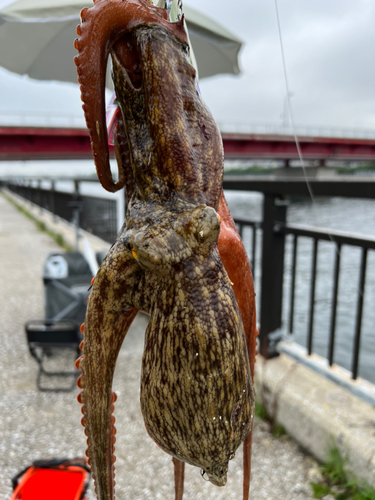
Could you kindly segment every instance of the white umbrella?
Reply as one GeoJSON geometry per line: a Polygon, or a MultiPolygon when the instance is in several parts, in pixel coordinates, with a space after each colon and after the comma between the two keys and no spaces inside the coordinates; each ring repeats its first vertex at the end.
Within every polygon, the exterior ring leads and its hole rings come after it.
{"type": "MultiPolygon", "coordinates": [[[[43,80],[51,80],[77,82],[77,73],[73,61],[76,51],[73,47],[73,42],[76,37],[76,27],[79,22],[80,9],[94,5],[88,0],[17,0],[0,9],[0,66],[19,74],[26,74],[32,78],[43,80]]],[[[185,14],[191,42],[197,62],[200,79],[217,74],[225,73],[238,74],[239,70],[237,58],[241,45],[241,41],[223,27],[208,17],[189,7],[184,5],[185,14]]]]}

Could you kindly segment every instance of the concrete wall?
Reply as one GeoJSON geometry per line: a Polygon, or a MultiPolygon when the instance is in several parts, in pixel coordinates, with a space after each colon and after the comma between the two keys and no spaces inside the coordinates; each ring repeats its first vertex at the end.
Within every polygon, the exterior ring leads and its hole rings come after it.
{"type": "Polygon", "coordinates": [[[285,354],[268,361],[258,355],[255,373],[257,398],[264,404],[269,415],[284,427],[289,435],[295,439],[304,449],[322,461],[327,459],[329,449],[334,445],[338,447],[343,456],[348,456],[347,468],[360,478],[375,487],[375,408],[343,388],[285,354]]]}

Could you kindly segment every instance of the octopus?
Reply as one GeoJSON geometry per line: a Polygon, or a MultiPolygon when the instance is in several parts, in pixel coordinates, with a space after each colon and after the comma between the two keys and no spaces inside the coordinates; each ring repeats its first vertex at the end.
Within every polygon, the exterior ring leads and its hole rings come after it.
{"type": "Polygon", "coordinates": [[[246,253],[226,203],[222,187],[223,169],[223,145],[217,125],[197,89],[196,72],[189,60],[189,46],[183,18],[177,23],[168,23],[166,11],[143,0],[97,0],[92,8],[83,8],[75,42],[79,54],[75,57],[85,117],[90,136],[93,156],[99,180],[105,189],[112,192],[125,187],[128,202],[125,222],[95,277],[82,330],[84,334],[83,353],[75,365],[83,371],[78,380],[87,445],[87,454],[98,500],[114,499],[115,394],[112,390],[112,382],[117,356],[130,325],[140,310],[149,314],[142,363],[140,404],[147,432],[160,448],[172,456],[175,468],[176,499],[182,499],[184,463],[199,467],[214,485],[225,486],[229,464],[240,444],[244,441],[244,499],[249,493],[251,437],[254,409],[253,374],[256,350],[255,296],[251,272],[246,253]],[[118,181],[113,180],[110,168],[105,112],[105,75],[108,57],[112,58],[112,75],[118,104],[114,142],[118,168],[118,181]]]}

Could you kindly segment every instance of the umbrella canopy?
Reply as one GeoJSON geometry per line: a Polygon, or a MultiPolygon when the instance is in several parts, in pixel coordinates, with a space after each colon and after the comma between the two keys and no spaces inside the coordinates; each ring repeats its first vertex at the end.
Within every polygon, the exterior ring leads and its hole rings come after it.
{"type": "MultiPolygon", "coordinates": [[[[18,0],[0,9],[0,66],[19,74],[26,74],[32,78],[43,80],[53,80],[77,83],[77,74],[73,61],[76,51],[73,47],[73,42],[76,37],[76,27],[79,22],[79,13],[82,8],[92,6],[91,1],[77,0],[18,0]]],[[[239,74],[238,55],[241,46],[241,41],[223,27],[208,17],[185,5],[184,10],[190,38],[197,62],[200,79],[218,74],[239,74]]]]}

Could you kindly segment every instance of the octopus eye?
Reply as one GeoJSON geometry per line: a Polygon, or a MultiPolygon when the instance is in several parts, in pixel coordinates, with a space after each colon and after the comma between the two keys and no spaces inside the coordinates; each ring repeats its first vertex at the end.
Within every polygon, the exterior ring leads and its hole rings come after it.
{"type": "MultiPolygon", "coordinates": [[[[221,476],[226,474],[227,468],[222,468],[219,471],[219,475],[221,476]]],[[[228,461],[225,465],[225,467],[229,466],[228,465],[228,461]]]]}
{"type": "Polygon", "coordinates": [[[218,236],[220,229],[220,225],[216,211],[210,207],[204,207],[204,209],[200,208],[200,210],[197,219],[197,227],[196,231],[197,237],[200,242],[204,241],[209,244],[216,240],[218,236]]]}
{"type": "Polygon", "coordinates": [[[205,481],[209,481],[209,479],[206,475],[207,473],[206,471],[202,469],[201,471],[201,475],[202,477],[205,481]]]}

